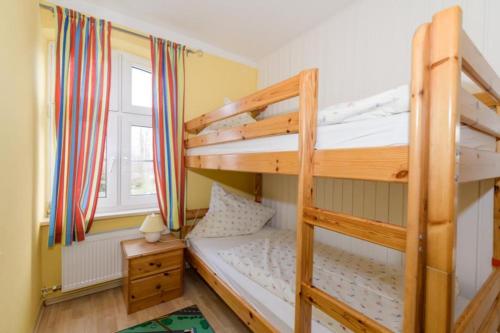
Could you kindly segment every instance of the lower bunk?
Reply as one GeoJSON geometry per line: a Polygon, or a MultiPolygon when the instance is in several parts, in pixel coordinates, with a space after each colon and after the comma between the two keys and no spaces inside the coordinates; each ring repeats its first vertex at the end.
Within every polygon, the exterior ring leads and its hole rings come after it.
{"type": "MultiPolygon", "coordinates": [[[[188,242],[188,260],[192,266],[247,325],[255,332],[293,332],[294,320],[295,274],[295,232],[266,227],[253,234],[242,236],[218,238],[190,238],[188,242]]],[[[389,265],[317,242],[315,247],[314,284],[367,316],[367,320],[375,320],[378,324],[397,332],[402,331],[403,311],[403,271],[398,267],[389,265]]],[[[350,331],[345,327],[317,310],[313,315],[312,331],[319,333],[350,331]]],[[[456,316],[462,312],[469,301],[464,296],[457,295],[455,308],[456,316]]]]}

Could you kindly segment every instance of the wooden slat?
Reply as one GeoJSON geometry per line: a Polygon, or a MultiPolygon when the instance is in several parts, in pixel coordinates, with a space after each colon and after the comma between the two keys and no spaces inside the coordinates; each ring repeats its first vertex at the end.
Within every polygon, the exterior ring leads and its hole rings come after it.
{"type": "Polygon", "coordinates": [[[465,73],[500,103],[500,79],[495,71],[483,56],[466,33],[462,29],[461,34],[461,50],[463,59],[462,62],[462,66],[465,73]]]}
{"type": "Polygon", "coordinates": [[[408,177],[408,146],[398,146],[396,147],[385,147],[363,148],[348,149],[328,150],[316,150],[314,157],[314,175],[317,176],[338,178],[376,180],[394,182],[406,182],[408,177]]]}
{"type": "Polygon", "coordinates": [[[186,220],[191,220],[201,218],[206,215],[207,211],[208,213],[208,208],[201,208],[197,209],[190,209],[186,210],[186,220]]]}
{"type": "Polygon", "coordinates": [[[196,255],[193,251],[188,248],[187,251],[187,259],[192,266],[210,286],[225,302],[238,316],[252,331],[257,333],[280,332],[271,325],[259,312],[228,285],[213,271],[205,264],[201,258],[196,255]]]}
{"type": "Polygon", "coordinates": [[[237,101],[224,106],[219,109],[202,115],[185,123],[185,130],[190,133],[196,133],[211,123],[220,120],[245,112],[258,110],[268,105],[282,101],[293,97],[298,96],[300,75],[297,75],[286,80],[256,92],[237,101]]]}
{"type": "Polygon", "coordinates": [[[303,71],[300,77],[300,84],[299,113],[300,121],[299,144],[299,156],[298,192],[297,209],[296,260],[295,330],[296,332],[307,333],[311,332],[312,309],[311,304],[300,291],[302,283],[311,284],[313,271],[313,253],[314,229],[312,226],[305,223],[303,218],[304,208],[312,206],[314,201],[313,188],[314,149],[316,140],[317,120],[318,71],[319,70],[303,71]]]}
{"type": "MultiPolygon", "coordinates": [[[[349,329],[355,332],[384,332],[388,333],[391,332],[389,329],[346,304],[338,300],[319,289],[304,283],[301,286],[301,293],[306,300],[320,309],[325,313],[349,329]]],[[[297,332],[303,332],[301,331],[296,331],[297,332]]]]}
{"type": "MultiPolygon", "coordinates": [[[[482,332],[479,329],[486,320],[490,312],[494,307],[498,307],[498,300],[500,292],[500,269],[494,270],[473,299],[469,303],[464,311],[455,323],[455,332],[459,333],[482,332]]],[[[498,308],[494,310],[498,311],[498,308]]]]}
{"type": "Polygon", "coordinates": [[[262,137],[282,134],[297,133],[298,129],[298,112],[295,112],[287,114],[273,117],[262,120],[255,123],[246,124],[242,126],[218,131],[207,135],[197,136],[187,139],[185,143],[185,148],[190,148],[220,143],[236,141],[262,137]]]}
{"type": "Polygon", "coordinates": [[[252,153],[244,154],[232,154],[210,155],[186,156],[186,167],[193,168],[228,170],[245,172],[264,173],[289,174],[297,174],[298,166],[298,154],[295,150],[291,152],[252,153]]]}
{"type": "Polygon", "coordinates": [[[465,147],[461,147],[460,163],[459,182],[467,182],[500,177],[500,153],[479,150],[465,147]]]}
{"type": "Polygon", "coordinates": [[[500,297],[497,296],[496,300],[492,306],[490,310],[485,319],[481,325],[478,331],[481,332],[496,333],[499,331],[500,327],[500,297]]]}
{"type": "Polygon", "coordinates": [[[306,207],[304,210],[304,221],[309,224],[346,235],[404,252],[406,244],[406,232],[405,228],[398,226],[367,219],[356,217],[349,215],[325,210],[317,208],[306,207]]]}
{"type": "MultiPolygon", "coordinates": [[[[314,164],[313,175],[316,176],[337,178],[354,179],[375,180],[393,182],[406,182],[408,177],[408,146],[399,146],[397,147],[384,147],[326,150],[318,150],[314,152],[314,164]]],[[[260,173],[283,174],[298,175],[298,152],[270,152],[268,153],[254,153],[186,156],[186,167],[193,168],[228,170],[260,173]]]]}
{"type": "Polygon", "coordinates": [[[460,94],[460,108],[461,122],[487,134],[497,137],[500,137],[500,117],[494,111],[490,109],[471,94],[462,88],[460,94]]]}
{"type": "Polygon", "coordinates": [[[423,331],[428,332],[438,332],[445,333],[451,331],[454,311],[455,264],[454,260],[456,232],[456,208],[457,184],[456,180],[458,167],[456,131],[459,126],[459,116],[458,107],[461,71],[460,36],[462,29],[462,13],[460,7],[453,7],[434,15],[430,29],[430,99],[429,110],[430,114],[429,139],[428,211],[426,248],[425,313],[423,331]]]}
{"type": "Polygon", "coordinates": [[[498,103],[491,95],[486,92],[478,92],[480,93],[475,93],[474,96],[476,98],[488,107],[494,109],[495,109],[498,103]]]}
{"type": "Polygon", "coordinates": [[[420,26],[413,38],[412,51],[411,111],[410,126],[409,164],[408,189],[406,254],[405,277],[403,332],[421,332],[422,328],[424,284],[423,276],[425,260],[425,255],[422,251],[425,247],[427,195],[429,126],[429,54],[430,50],[429,39],[430,24],[420,26]]]}

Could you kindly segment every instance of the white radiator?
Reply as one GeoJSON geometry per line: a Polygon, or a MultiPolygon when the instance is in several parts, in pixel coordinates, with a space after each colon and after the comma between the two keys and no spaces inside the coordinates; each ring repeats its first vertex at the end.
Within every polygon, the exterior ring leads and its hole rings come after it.
{"type": "Polygon", "coordinates": [[[142,234],[136,229],[127,229],[118,231],[98,234],[87,236],[84,242],[76,243],[74,245],[62,248],[62,291],[64,292],[116,279],[122,277],[122,257],[120,243],[121,240],[132,239],[142,237],[142,234]]]}

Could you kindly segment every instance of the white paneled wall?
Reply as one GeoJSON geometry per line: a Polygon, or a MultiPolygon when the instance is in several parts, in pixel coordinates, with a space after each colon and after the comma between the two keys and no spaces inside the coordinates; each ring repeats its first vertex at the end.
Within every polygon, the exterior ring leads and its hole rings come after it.
{"type": "MultiPolygon", "coordinates": [[[[430,20],[433,13],[455,4],[461,5],[464,13],[464,29],[496,70],[500,74],[500,19],[500,0],[473,0],[451,1],[429,0],[358,0],[329,19],[284,45],[258,62],[260,87],[264,87],[289,77],[304,69],[314,67],[319,68],[319,109],[335,103],[364,97],[410,82],[411,40],[417,26],[430,20]]],[[[464,296],[471,297],[490,272],[493,209],[492,198],[492,181],[463,184],[459,189],[459,227],[457,237],[457,273],[464,296]]],[[[406,224],[406,185],[361,181],[318,179],[316,183],[316,204],[321,207],[402,225],[406,224]]],[[[263,190],[265,202],[278,210],[272,224],[284,228],[295,228],[296,215],[297,177],[265,175],[263,190]]],[[[333,233],[317,232],[317,238],[323,241],[332,242],[337,246],[393,264],[402,265],[402,257],[400,253],[333,233]]],[[[297,109],[297,99],[271,106],[262,116],[266,116],[297,109]]]]}
{"type": "MultiPolygon", "coordinates": [[[[343,101],[347,101],[371,95],[405,83],[409,83],[410,75],[411,47],[412,36],[419,25],[430,20],[433,14],[442,9],[455,4],[461,5],[464,13],[464,29],[496,70],[500,73],[500,21],[497,16],[500,11],[500,0],[472,0],[452,1],[430,0],[358,0],[327,20],[278,49],[258,62],[259,76],[259,86],[264,87],[293,75],[304,69],[314,67],[319,68],[319,108],[343,101]]],[[[267,114],[297,108],[297,101],[290,101],[268,108],[267,114]]]]}

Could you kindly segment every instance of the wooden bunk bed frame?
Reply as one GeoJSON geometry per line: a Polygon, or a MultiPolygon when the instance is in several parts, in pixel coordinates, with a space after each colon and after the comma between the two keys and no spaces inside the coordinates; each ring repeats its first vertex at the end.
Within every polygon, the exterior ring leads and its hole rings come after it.
{"type": "MultiPolygon", "coordinates": [[[[212,122],[245,112],[259,113],[271,104],[299,96],[299,111],[262,120],[255,123],[187,139],[184,144],[186,148],[273,135],[299,133],[299,150],[295,152],[281,152],[186,156],[186,167],[231,170],[256,173],[256,201],[261,199],[261,173],[298,174],[296,296],[295,332],[310,332],[312,305],[317,307],[351,330],[358,332],[390,332],[386,327],[312,285],[314,227],[318,227],[401,251],[406,254],[404,316],[404,332],[494,332],[500,325],[500,221],[500,197],[497,180],[495,195],[494,247],[493,272],[459,318],[454,323],[456,211],[458,183],[500,177],[500,141],[497,141],[497,153],[460,147],[458,143],[460,122],[498,139],[500,135],[500,79],[462,29],[462,13],[460,7],[453,7],[435,14],[431,22],[419,27],[413,39],[410,138],[408,146],[323,150],[315,150],[317,105],[317,69],[306,70],[295,76],[185,123],[186,132],[196,133],[212,122]],[[407,228],[316,208],[313,202],[313,176],[408,183],[408,223],[407,228]],[[461,87],[461,73],[466,74],[485,91],[473,96],[461,87]]],[[[278,332],[275,328],[247,302],[218,277],[195,253],[188,250],[188,261],[254,332],[278,332]]],[[[188,217],[204,215],[204,211],[188,211],[188,217]]]]}

